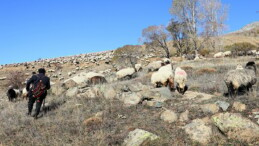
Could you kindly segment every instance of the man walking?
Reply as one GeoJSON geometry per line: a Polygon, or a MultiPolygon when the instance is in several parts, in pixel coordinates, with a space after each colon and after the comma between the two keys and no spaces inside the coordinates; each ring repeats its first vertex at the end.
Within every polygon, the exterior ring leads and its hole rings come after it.
{"type": "Polygon", "coordinates": [[[37,119],[40,111],[40,109],[44,99],[46,98],[47,94],[47,90],[50,89],[50,78],[46,76],[45,77],[46,70],[43,68],[38,69],[38,71],[39,74],[36,75],[36,74],[31,77],[27,82],[26,87],[26,91],[27,89],[29,97],[28,108],[28,113],[26,114],[31,115],[31,114],[32,111],[34,102],[36,101],[36,107],[35,112],[33,116],[36,120],[37,119]],[[32,88],[30,88],[30,86],[32,83],[32,88]]]}

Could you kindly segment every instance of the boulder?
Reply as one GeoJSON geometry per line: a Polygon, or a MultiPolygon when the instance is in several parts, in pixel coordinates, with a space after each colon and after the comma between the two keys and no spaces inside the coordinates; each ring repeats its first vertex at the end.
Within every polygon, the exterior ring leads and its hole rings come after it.
{"type": "Polygon", "coordinates": [[[248,119],[244,117],[240,116],[242,115],[238,113],[230,113],[226,112],[228,113],[220,113],[215,115],[211,118],[213,123],[226,135],[230,138],[236,139],[241,141],[245,141],[250,143],[257,142],[258,145],[259,143],[259,126],[248,119]]]}
{"type": "Polygon", "coordinates": [[[135,92],[131,93],[125,92],[126,93],[122,93],[122,95],[120,99],[121,100],[123,101],[126,106],[128,106],[137,105],[139,102],[140,104],[140,102],[142,98],[141,94],[137,93],[133,93],[135,92]]]}
{"type": "Polygon", "coordinates": [[[184,122],[189,120],[189,112],[187,109],[185,112],[181,113],[179,117],[179,121],[184,122]]]}
{"type": "Polygon", "coordinates": [[[74,80],[70,79],[66,80],[65,79],[64,84],[65,88],[72,88],[77,86],[78,85],[74,80]]]}
{"type": "Polygon", "coordinates": [[[66,96],[70,97],[74,97],[78,94],[78,90],[79,91],[77,87],[73,87],[73,88],[68,89],[66,93],[66,96]]]}
{"type": "Polygon", "coordinates": [[[177,121],[178,117],[176,113],[175,112],[170,110],[167,110],[163,112],[160,117],[163,121],[170,123],[172,123],[176,121],[177,121]]]}
{"type": "Polygon", "coordinates": [[[147,131],[140,129],[135,129],[135,130],[130,132],[126,138],[123,143],[123,146],[139,146],[143,144],[144,142],[151,141],[151,142],[159,138],[158,136],[147,131]]]}
{"type": "Polygon", "coordinates": [[[224,101],[217,101],[216,103],[223,111],[227,111],[227,110],[230,105],[228,102],[224,101]]]}
{"type": "Polygon", "coordinates": [[[58,96],[66,92],[66,89],[60,85],[56,85],[58,84],[54,85],[51,87],[49,94],[50,93],[54,95],[58,96]]]}
{"type": "Polygon", "coordinates": [[[218,112],[219,110],[219,109],[218,105],[214,104],[204,104],[206,105],[201,105],[201,108],[204,113],[210,113],[214,114],[218,112]]]}
{"type": "Polygon", "coordinates": [[[189,124],[188,124],[185,126],[183,128],[188,135],[189,135],[192,140],[197,141],[205,145],[209,142],[212,136],[212,129],[211,127],[206,125],[204,121],[200,119],[196,119],[194,120],[189,124]]]}

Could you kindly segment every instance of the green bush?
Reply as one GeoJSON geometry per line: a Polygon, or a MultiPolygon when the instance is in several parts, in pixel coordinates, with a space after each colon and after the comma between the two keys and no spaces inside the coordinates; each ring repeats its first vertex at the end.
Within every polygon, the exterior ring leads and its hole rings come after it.
{"type": "Polygon", "coordinates": [[[231,45],[225,46],[225,50],[227,51],[231,51],[235,52],[240,51],[246,51],[244,52],[251,50],[257,49],[258,48],[254,45],[250,43],[246,42],[241,42],[243,43],[235,43],[231,45]]]}

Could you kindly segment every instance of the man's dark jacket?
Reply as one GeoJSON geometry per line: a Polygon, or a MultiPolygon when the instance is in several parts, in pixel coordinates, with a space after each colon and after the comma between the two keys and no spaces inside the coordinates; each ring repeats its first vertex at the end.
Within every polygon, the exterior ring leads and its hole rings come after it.
{"type": "MultiPolygon", "coordinates": [[[[42,73],[38,73],[40,74],[34,75],[28,80],[26,85],[26,89],[29,93],[29,97],[32,93],[31,92],[30,85],[33,84],[33,87],[36,87],[37,84],[41,79],[43,83],[46,87],[46,90],[50,89],[50,78],[46,76],[42,73]]],[[[46,96],[47,94],[47,90],[46,92],[41,96],[46,96]]]]}

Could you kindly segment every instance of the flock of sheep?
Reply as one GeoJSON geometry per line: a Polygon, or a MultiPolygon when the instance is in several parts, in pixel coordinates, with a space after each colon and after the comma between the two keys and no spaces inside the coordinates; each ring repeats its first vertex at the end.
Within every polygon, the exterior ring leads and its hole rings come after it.
{"type": "MultiPolygon", "coordinates": [[[[137,77],[139,72],[144,70],[144,72],[152,72],[151,79],[150,78],[151,83],[155,88],[164,87],[168,87],[171,91],[175,91],[175,88],[180,94],[184,94],[188,90],[188,86],[186,85],[187,79],[187,74],[182,68],[178,67],[173,70],[172,64],[170,59],[166,58],[158,61],[151,62],[143,68],[141,64],[136,64],[135,67],[129,68],[125,68],[117,71],[116,76],[117,80],[128,80],[137,77]]],[[[246,89],[246,91],[252,90],[252,86],[256,84],[256,67],[255,62],[248,62],[244,68],[240,65],[237,66],[237,68],[226,73],[224,80],[228,89],[229,95],[235,98],[239,90],[246,89]]],[[[87,73],[83,72],[77,75],[75,70],[74,73],[69,72],[68,75],[70,79],[74,81],[78,84],[85,82],[91,85],[107,83],[107,81],[104,74],[102,74],[106,72],[89,72],[87,73]],[[71,77],[74,74],[76,74],[75,76],[71,77]]],[[[112,51],[108,51],[95,55],[94,57],[90,55],[86,55],[74,57],[70,57],[70,59],[59,58],[54,60],[44,60],[45,64],[59,63],[62,59],[62,63],[70,62],[77,65],[81,61],[85,61],[86,56],[88,61],[98,64],[98,60],[104,60],[112,58],[112,51]]],[[[10,101],[15,98],[22,95],[24,97],[26,97],[27,93],[26,89],[20,90],[13,88],[9,88],[7,92],[10,101]]],[[[230,50],[225,52],[221,52],[214,55],[214,57],[223,56],[231,56],[230,50]]],[[[68,79],[63,82],[69,81],[68,79]]],[[[28,64],[24,64],[25,67],[28,64]]],[[[109,73],[111,70],[109,68],[109,73]]]]}

